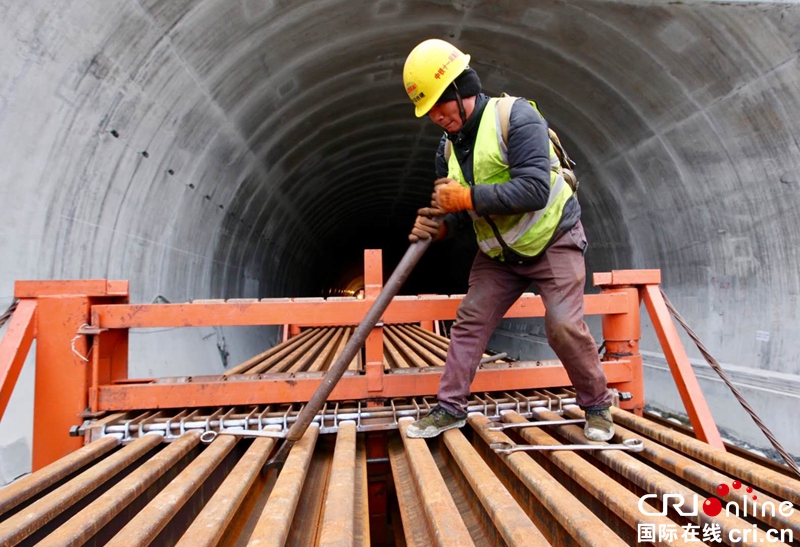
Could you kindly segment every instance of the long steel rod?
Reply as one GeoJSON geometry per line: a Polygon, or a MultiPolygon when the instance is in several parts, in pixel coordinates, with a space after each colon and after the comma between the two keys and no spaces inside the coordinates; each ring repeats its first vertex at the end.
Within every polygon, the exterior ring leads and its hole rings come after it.
{"type": "Polygon", "coordinates": [[[306,432],[303,438],[293,449],[272,491],[249,540],[248,547],[283,547],[289,535],[290,529],[310,465],[315,446],[319,435],[319,429],[311,426],[306,432]]]}
{"type": "Polygon", "coordinates": [[[443,439],[452,457],[464,475],[472,490],[498,530],[504,541],[511,546],[549,547],[550,544],[498,478],[458,429],[444,432],[443,439]]]}
{"type": "Polygon", "coordinates": [[[76,547],[83,545],[165,473],[193,448],[199,443],[200,435],[195,431],[184,435],[176,442],[169,445],[132,472],[54,531],[38,544],[43,547],[76,547]]]}
{"type": "Polygon", "coordinates": [[[431,243],[431,239],[423,239],[411,244],[401,260],[335,363],[328,370],[322,382],[307,404],[305,405],[287,434],[286,439],[276,454],[268,463],[268,467],[282,467],[286,460],[293,444],[301,439],[307,428],[321,409],[353,358],[365,342],[368,335],[378,322],[388,306],[431,243]]]}
{"type": "Polygon", "coordinates": [[[119,439],[112,437],[107,437],[91,443],[36,472],[23,478],[0,490],[0,515],[2,515],[15,507],[31,498],[70,474],[99,459],[111,450],[117,447],[120,443],[119,439]]]}

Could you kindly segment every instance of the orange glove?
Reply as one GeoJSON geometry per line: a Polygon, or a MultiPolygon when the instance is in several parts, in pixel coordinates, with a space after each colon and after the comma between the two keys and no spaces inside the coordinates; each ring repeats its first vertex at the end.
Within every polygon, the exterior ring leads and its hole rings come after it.
{"type": "Polygon", "coordinates": [[[415,223],[409,236],[409,240],[414,243],[421,239],[432,239],[436,241],[444,237],[446,229],[443,223],[434,219],[433,216],[439,216],[438,211],[428,208],[423,208],[418,210],[418,214],[415,223]]]}
{"type": "Polygon", "coordinates": [[[436,205],[445,212],[457,212],[465,210],[472,210],[474,207],[472,202],[471,189],[463,186],[457,182],[452,181],[445,184],[435,185],[435,197],[436,205]]]}

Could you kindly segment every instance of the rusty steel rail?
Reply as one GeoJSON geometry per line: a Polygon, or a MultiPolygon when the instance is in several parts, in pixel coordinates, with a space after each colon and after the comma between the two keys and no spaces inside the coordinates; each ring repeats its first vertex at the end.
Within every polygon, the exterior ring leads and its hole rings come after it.
{"type": "Polygon", "coordinates": [[[642,435],[649,437],[721,471],[739,480],[791,502],[796,506],[800,506],[800,481],[725,451],[711,447],[703,442],[660,425],[650,420],[614,409],[613,416],[615,421],[642,435]]]}
{"type": "Polygon", "coordinates": [[[101,439],[97,442],[91,443],[40,470],[36,473],[27,476],[0,490],[0,518],[12,509],[48,488],[65,477],[102,457],[115,448],[119,446],[120,442],[118,438],[109,436],[101,439]]]}
{"type": "Polygon", "coordinates": [[[452,546],[465,546],[474,545],[468,529],[464,523],[448,489],[447,485],[438,472],[436,463],[431,455],[424,439],[408,439],[404,433],[408,426],[414,420],[408,419],[402,419],[400,423],[400,429],[411,472],[414,479],[435,544],[441,547],[452,546]]]}
{"type": "Polygon", "coordinates": [[[262,512],[248,543],[248,547],[283,547],[290,532],[289,528],[295,513],[319,434],[319,428],[314,423],[306,432],[302,440],[294,446],[262,512]]]}
{"type": "Polygon", "coordinates": [[[44,526],[58,516],[155,447],[162,441],[159,435],[144,435],[123,449],[111,455],[52,492],[30,504],[9,518],[0,523],[0,545],[16,545],[44,526]]]}
{"type": "MultiPolygon", "coordinates": [[[[579,545],[589,547],[599,544],[610,547],[614,546],[623,547],[625,543],[556,479],[531,458],[524,454],[516,453],[502,459],[515,475],[579,545]]],[[[510,438],[501,432],[490,431],[486,426],[491,423],[485,416],[474,414],[469,419],[469,423],[486,444],[497,442],[510,442],[510,438]]],[[[587,466],[584,472],[594,468],[585,463],[582,458],[574,454],[566,453],[587,466]]],[[[602,478],[608,481],[608,477],[597,472],[602,478]]],[[[629,494],[623,487],[619,489],[629,494]]],[[[619,486],[614,481],[610,481],[614,485],[619,486]]],[[[557,444],[554,440],[549,444],[557,444]]]]}
{"type": "MultiPolygon", "coordinates": [[[[719,498],[726,507],[730,502],[738,505],[744,514],[743,492],[737,492],[735,488],[730,488],[727,495],[721,494],[717,488],[724,483],[728,485],[739,478],[725,475],[694,460],[676,451],[653,442],[645,442],[641,456],[672,474],[701,489],[706,495],[711,494],[719,498]]],[[[761,522],[774,529],[792,529],[796,537],[800,538],[800,512],[795,511],[790,515],[786,516],[779,512],[766,512],[757,517],[761,522]]],[[[617,424],[615,428],[616,436],[621,441],[636,439],[640,439],[640,436],[617,424]]],[[[759,491],[757,500],[762,506],[766,503],[770,503],[777,508],[782,501],[759,491]]],[[[578,407],[567,406],[564,413],[571,416],[578,416],[583,414],[578,407]]],[[[749,510],[753,511],[751,502],[749,510]]]]}
{"type": "MultiPolygon", "coordinates": [[[[661,497],[678,494],[683,496],[686,511],[693,514],[681,515],[696,525],[720,525],[723,541],[730,544],[731,531],[736,532],[752,527],[749,522],[741,518],[722,513],[712,518],[702,511],[702,506],[708,498],[701,494],[695,497],[696,492],[673,479],[661,469],[651,467],[630,454],[614,450],[609,451],[594,451],[587,453],[593,458],[647,492],[661,497]]],[[[556,426],[556,431],[569,442],[576,443],[585,442],[582,428],[572,425],[556,426]]],[[[559,416],[551,412],[537,409],[535,413],[539,419],[550,420],[558,420],[559,416]]],[[[759,540],[741,541],[741,545],[760,546],[759,540]]],[[[580,410],[572,415],[584,415],[580,410]]],[[[775,545],[783,544],[776,541],[775,545]]]]}
{"type": "MultiPolygon", "coordinates": [[[[797,536],[798,522],[796,515],[747,519],[732,517],[681,516],[671,510],[663,516],[643,514],[639,507],[642,494],[684,494],[689,510],[697,493],[699,506],[714,494],[717,482],[735,478],[651,437],[645,437],[645,452],[634,454],[606,452],[589,455],[567,452],[495,454],[488,446],[495,441],[537,444],[584,443],[581,427],[570,424],[491,431],[487,426],[497,419],[507,423],[525,423],[518,410],[540,420],[560,421],[582,414],[567,402],[573,400],[568,390],[542,390],[526,393],[485,393],[473,395],[467,427],[427,440],[406,438],[403,432],[415,415],[399,417],[399,431],[359,431],[357,420],[339,419],[337,426],[314,424],[292,449],[283,471],[265,476],[258,472],[275,447],[274,439],[221,436],[208,445],[197,442],[203,429],[180,429],[180,417],[201,423],[222,422],[226,429],[235,420],[255,420],[287,411],[279,408],[223,408],[170,415],[147,412],[128,420],[132,443],[121,447],[116,436],[105,436],[90,444],[64,468],[51,467],[29,476],[28,484],[45,484],[58,469],[59,480],[8,510],[0,529],[0,545],[35,544],[69,545],[88,544],[141,547],[149,545],[244,546],[370,545],[371,524],[383,521],[410,546],[449,545],[636,545],[639,526],[677,529],[677,536],[653,540],[656,545],[675,547],[713,543],[683,540],[680,526],[719,523],[726,544],[729,530],[772,527],[797,536]],[[397,510],[374,515],[367,499],[368,482],[378,480],[395,497],[397,510]],[[388,475],[369,477],[366,447],[381,438],[389,460],[383,465],[388,475]],[[168,420],[177,438],[168,443],[161,433],[140,434],[133,426],[165,425],[168,420]]],[[[386,408],[415,408],[423,416],[431,402],[392,401],[386,408]]],[[[622,424],[628,416],[619,415],[617,441],[639,436],[638,432],[622,424]]],[[[785,499],[764,489],[758,491],[759,501],[778,503],[785,499]]],[[[672,431],[670,442],[684,446],[686,437],[672,431]]],[[[649,429],[649,421],[636,417],[639,429],[649,429]]],[[[111,419],[103,427],[118,425],[111,419]]]]}
{"type": "Polygon", "coordinates": [[[503,538],[508,545],[516,545],[545,546],[549,545],[546,539],[490,469],[459,430],[450,430],[443,433],[443,440],[449,451],[492,520],[503,538]]]}
{"type": "Polygon", "coordinates": [[[353,545],[355,533],[355,493],[356,457],[356,423],[351,421],[346,421],[341,424],[337,437],[321,530],[319,545],[331,547],[349,547],[353,545]]]}
{"type": "Polygon", "coordinates": [[[191,432],[184,435],[177,441],[166,447],[70,519],[38,544],[44,547],[52,547],[65,546],[74,547],[82,545],[128,505],[193,448],[198,444],[200,436],[198,432],[191,432]]]}
{"type": "Polygon", "coordinates": [[[237,438],[224,436],[217,439],[188,466],[141,511],[132,519],[107,543],[105,547],[123,547],[138,546],[143,547],[151,544],[169,523],[171,519],[184,505],[198,489],[236,444],[237,438]]]}

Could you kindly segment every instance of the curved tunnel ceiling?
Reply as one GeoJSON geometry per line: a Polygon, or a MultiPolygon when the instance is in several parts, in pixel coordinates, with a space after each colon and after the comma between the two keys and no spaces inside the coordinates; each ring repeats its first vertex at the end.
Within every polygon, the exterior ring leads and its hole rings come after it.
{"type": "MultiPolygon", "coordinates": [[[[11,281],[18,278],[117,277],[132,279],[133,298],[142,301],[161,293],[173,299],[316,295],[359,276],[363,248],[383,248],[387,274],[404,250],[415,210],[427,202],[433,178],[433,156],[440,134],[430,121],[415,119],[401,84],[404,57],[420,41],[433,36],[450,40],[470,55],[488,94],[508,93],[535,99],[578,163],[584,223],[591,243],[587,258],[589,272],[626,268],[662,268],[667,292],[722,360],[800,374],[800,342],[789,324],[798,320],[800,188],[800,84],[800,8],[796,5],[642,1],[445,1],[131,0],[75,2],[32,1],[0,1],[4,50],[13,52],[0,72],[0,144],[5,153],[0,191],[13,206],[1,231],[5,245],[0,277],[9,295],[11,281]],[[770,346],[756,345],[756,331],[772,332],[770,346]]],[[[468,234],[428,255],[405,289],[410,292],[462,293],[475,246],[468,234]]]]}

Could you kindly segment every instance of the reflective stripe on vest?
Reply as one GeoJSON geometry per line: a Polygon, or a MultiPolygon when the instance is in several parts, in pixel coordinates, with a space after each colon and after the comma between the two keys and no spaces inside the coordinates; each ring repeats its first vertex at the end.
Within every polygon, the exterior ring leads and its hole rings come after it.
{"type": "MultiPolygon", "coordinates": [[[[551,168],[550,175],[550,191],[547,203],[543,209],[520,214],[504,215],[489,215],[507,246],[520,255],[534,257],[542,252],[551,238],[561,219],[565,202],[572,196],[572,191],[561,176],[559,168],[560,164],[551,141],[549,152],[551,168]]],[[[489,100],[483,112],[479,126],[474,147],[473,168],[476,184],[502,184],[510,180],[510,174],[506,143],[503,142],[497,105],[499,99],[494,98],[489,100]]],[[[470,211],[479,246],[483,252],[493,258],[499,257],[502,261],[502,247],[488,222],[473,211],[470,211]]],[[[469,188],[455,154],[451,153],[448,163],[448,176],[469,188]]]]}

